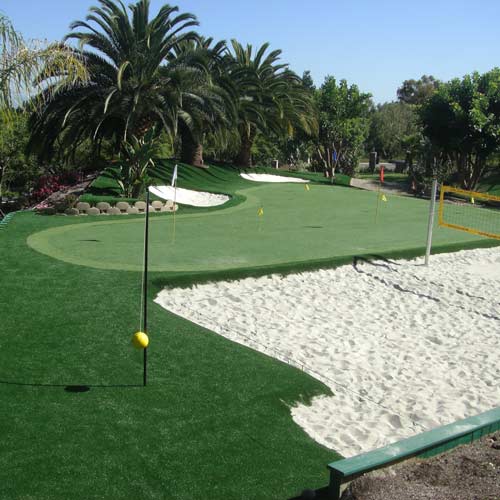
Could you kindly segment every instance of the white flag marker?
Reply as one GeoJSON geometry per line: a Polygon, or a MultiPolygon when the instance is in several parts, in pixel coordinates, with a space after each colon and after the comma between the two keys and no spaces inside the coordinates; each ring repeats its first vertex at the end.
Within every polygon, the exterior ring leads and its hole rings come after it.
{"type": "Polygon", "coordinates": [[[174,168],[173,174],[172,177],[171,185],[172,187],[176,186],[177,180],[177,168],[178,170],[177,163],[174,168]]]}

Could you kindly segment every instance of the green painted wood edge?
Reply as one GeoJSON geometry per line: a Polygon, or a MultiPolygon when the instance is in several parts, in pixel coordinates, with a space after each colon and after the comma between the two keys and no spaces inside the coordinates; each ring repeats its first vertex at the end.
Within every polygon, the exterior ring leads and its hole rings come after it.
{"type": "Polygon", "coordinates": [[[500,420],[497,420],[489,424],[479,428],[470,433],[465,434],[438,446],[432,448],[418,455],[421,458],[429,458],[438,455],[454,448],[457,446],[464,444],[469,444],[476,440],[480,439],[482,437],[500,430],[500,420]]]}
{"type": "Polygon", "coordinates": [[[331,463],[327,466],[330,471],[330,490],[331,498],[336,499],[340,497],[340,485],[365,473],[400,462],[406,459],[418,456],[422,458],[427,458],[449,450],[461,444],[467,444],[490,433],[500,430],[500,408],[496,408],[487,412],[446,425],[431,430],[372,451],[331,463]]]}

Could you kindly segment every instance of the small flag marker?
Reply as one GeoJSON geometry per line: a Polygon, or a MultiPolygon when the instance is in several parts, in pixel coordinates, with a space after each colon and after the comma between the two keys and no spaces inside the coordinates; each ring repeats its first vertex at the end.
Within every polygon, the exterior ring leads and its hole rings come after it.
{"type": "Polygon", "coordinates": [[[171,187],[176,187],[178,174],[178,165],[176,164],[174,168],[171,183],[171,187]]]}
{"type": "Polygon", "coordinates": [[[310,188],[308,184],[305,184],[304,187],[306,191],[310,191],[310,188]]]}
{"type": "Polygon", "coordinates": [[[472,204],[475,204],[475,200],[474,197],[471,197],[471,200],[470,200],[472,204]]]}
{"type": "Polygon", "coordinates": [[[264,215],[264,211],[263,207],[260,207],[258,210],[257,216],[258,215],[260,217],[262,217],[264,215]]]}
{"type": "Polygon", "coordinates": [[[383,202],[387,202],[387,199],[385,195],[383,194],[381,195],[381,199],[383,202]]]}

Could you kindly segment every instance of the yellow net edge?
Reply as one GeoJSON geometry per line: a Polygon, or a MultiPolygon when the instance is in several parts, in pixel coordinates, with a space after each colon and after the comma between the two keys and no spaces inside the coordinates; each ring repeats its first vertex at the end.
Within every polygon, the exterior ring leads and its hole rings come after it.
{"type": "Polygon", "coordinates": [[[491,195],[486,193],[482,193],[473,191],[470,191],[450,186],[442,185],[441,188],[441,198],[444,199],[444,195],[446,192],[453,193],[464,196],[470,198],[480,199],[489,201],[493,201],[500,202],[500,196],[491,195]]]}
{"type": "Polygon", "coordinates": [[[444,201],[444,197],[445,193],[453,193],[470,198],[481,200],[500,202],[500,197],[483,193],[461,189],[450,186],[442,185],[440,191],[440,198],[438,218],[438,222],[439,226],[463,231],[475,235],[500,240],[500,234],[487,232],[479,230],[469,227],[445,222],[443,217],[444,201]]]}

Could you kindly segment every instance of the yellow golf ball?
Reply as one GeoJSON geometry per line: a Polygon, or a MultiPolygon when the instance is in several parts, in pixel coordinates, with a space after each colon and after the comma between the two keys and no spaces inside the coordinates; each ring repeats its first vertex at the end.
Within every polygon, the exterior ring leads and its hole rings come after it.
{"type": "Polygon", "coordinates": [[[138,349],[144,349],[148,346],[149,342],[149,339],[146,333],[142,332],[139,331],[134,334],[132,338],[132,344],[138,349]]]}

